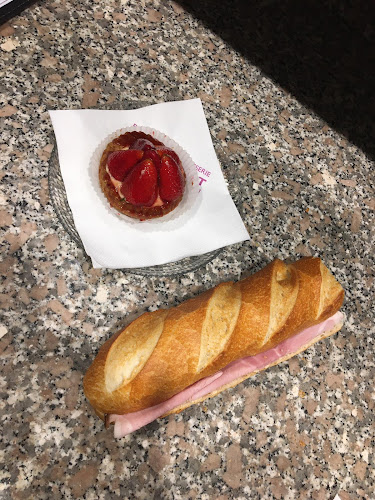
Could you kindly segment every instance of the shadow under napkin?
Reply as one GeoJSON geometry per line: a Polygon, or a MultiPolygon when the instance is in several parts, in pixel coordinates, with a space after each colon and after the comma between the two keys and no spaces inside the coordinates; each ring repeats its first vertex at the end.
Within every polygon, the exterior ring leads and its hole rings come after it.
{"type": "Polygon", "coordinates": [[[209,28],[300,101],[318,114],[330,125],[369,155],[375,158],[375,61],[375,3],[370,1],[359,2],[334,0],[322,1],[227,0],[218,1],[214,0],[178,0],[179,4],[200,20],[209,28]]]}

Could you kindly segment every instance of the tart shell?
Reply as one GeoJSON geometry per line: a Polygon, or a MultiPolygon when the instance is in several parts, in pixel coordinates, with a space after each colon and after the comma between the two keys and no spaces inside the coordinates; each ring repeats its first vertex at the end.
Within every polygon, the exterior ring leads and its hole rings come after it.
{"type": "MultiPolygon", "coordinates": [[[[130,217],[141,220],[147,220],[161,217],[169,213],[177,207],[183,198],[183,195],[172,202],[166,202],[161,206],[148,207],[144,206],[135,206],[129,203],[124,199],[120,197],[116,190],[106,169],[107,162],[109,154],[115,151],[127,149],[138,139],[143,138],[148,140],[156,146],[165,145],[150,135],[140,131],[134,131],[132,132],[127,132],[112,140],[106,147],[100,159],[99,172],[99,181],[101,189],[111,206],[119,212],[130,217]]],[[[182,172],[186,180],[185,173],[182,168],[182,172]]]]}

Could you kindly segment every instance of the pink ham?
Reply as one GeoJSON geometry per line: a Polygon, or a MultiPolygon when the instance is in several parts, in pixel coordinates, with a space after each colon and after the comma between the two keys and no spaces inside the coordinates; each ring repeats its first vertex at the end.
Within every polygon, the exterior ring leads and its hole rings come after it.
{"type": "Polygon", "coordinates": [[[209,377],[202,379],[174,396],[168,400],[152,407],[137,412],[121,415],[109,414],[108,423],[114,423],[114,438],[120,438],[144,426],[172,410],[184,404],[201,398],[225,386],[238,379],[242,378],[248,374],[258,371],[274,363],[279,359],[284,357],[290,354],[298,352],[302,347],[307,345],[322,334],[331,330],[337,325],[343,322],[343,313],[337,312],[336,314],[319,324],[306,329],[294,336],[284,341],[274,348],[254,356],[247,357],[233,362],[228,365],[221,371],[209,377]]]}

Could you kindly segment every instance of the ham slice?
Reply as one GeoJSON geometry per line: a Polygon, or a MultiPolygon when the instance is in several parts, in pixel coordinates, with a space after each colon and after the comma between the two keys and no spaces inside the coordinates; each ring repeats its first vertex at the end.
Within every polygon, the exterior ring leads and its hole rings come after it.
{"type": "Polygon", "coordinates": [[[288,355],[299,352],[303,347],[308,345],[320,336],[343,322],[343,314],[339,311],[323,322],[302,331],[296,335],[284,341],[277,346],[262,353],[232,362],[219,372],[203,379],[185,389],[168,400],[149,408],[132,413],[121,415],[110,414],[106,422],[114,424],[114,438],[120,438],[144,426],[165,414],[187,403],[198,400],[252,373],[263,369],[288,355]]]}

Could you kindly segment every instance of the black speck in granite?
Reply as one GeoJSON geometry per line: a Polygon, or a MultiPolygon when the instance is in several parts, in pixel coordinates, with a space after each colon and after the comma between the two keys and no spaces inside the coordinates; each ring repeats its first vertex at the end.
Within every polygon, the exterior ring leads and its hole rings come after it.
{"type": "Polygon", "coordinates": [[[253,499],[333,498],[338,492],[343,499],[371,498],[375,487],[371,459],[374,449],[374,285],[374,164],[366,154],[333,129],[175,2],[93,2],[65,2],[37,3],[0,29],[0,65],[4,73],[0,110],[3,125],[0,148],[2,157],[0,211],[2,245],[0,342],[3,439],[1,494],[4,499],[188,498],[253,499]],[[213,141],[235,203],[250,233],[250,241],[227,248],[205,268],[177,277],[144,277],[119,270],[94,270],[82,252],[61,228],[49,199],[47,175],[53,135],[47,109],[105,108],[127,101],[153,102],[201,97],[213,141]],[[112,428],[107,430],[88,405],[82,391],[82,377],[103,341],[142,312],[177,304],[225,280],[236,280],[265,266],[272,258],[293,259],[305,255],[320,255],[346,289],[345,305],[346,323],[341,332],[292,359],[178,415],[159,420],[120,440],[114,440],[112,428]]]}

